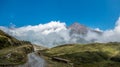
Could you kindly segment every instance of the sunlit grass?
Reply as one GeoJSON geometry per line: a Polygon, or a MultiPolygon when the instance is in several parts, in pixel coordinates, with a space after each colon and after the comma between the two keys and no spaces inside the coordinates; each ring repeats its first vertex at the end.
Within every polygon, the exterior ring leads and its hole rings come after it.
{"type": "Polygon", "coordinates": [[[119,67],[120,63],[119,61],[120,59],[119,60],[120,54],[120,43],[112,42],[110,43],[99,43],[83,44],[72,44],[68,45],[70,44],[55,47],[47,50],[43,52],[44,55],[49,57],[50,58],[51,58],[55,56],[69,60],[73,63],[75,67],[80,67],[78,66],[85,67],[103,67],[107,66],[105,67],[112,65],[115,67],[119,67]],[[111,59],[112,57],[112,61],[111,59]],[[117,57],[117,61],[116,59],[117,57]]]}

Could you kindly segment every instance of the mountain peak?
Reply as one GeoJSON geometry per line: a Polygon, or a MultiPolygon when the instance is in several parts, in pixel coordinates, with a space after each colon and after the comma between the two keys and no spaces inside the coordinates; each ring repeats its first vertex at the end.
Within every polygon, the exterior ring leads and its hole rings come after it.
{"type": "Polygon", "coordinates": [[[83,34],[87,33],[88,29],[87,27],[77,22],[73,23],[68,29],[72,30],[71,31],[71,35],[73,33],[79,34],[83,34]]]}
{"type": "Polygon", "coordinates": [[[79,25],[81,23],[77,22],[74,22],[73,25],[79,25]]]}
{"type": "Polygon", "coordinates": [[[71,26],[84,26],[78,22],[74,22],[71,26]]]}

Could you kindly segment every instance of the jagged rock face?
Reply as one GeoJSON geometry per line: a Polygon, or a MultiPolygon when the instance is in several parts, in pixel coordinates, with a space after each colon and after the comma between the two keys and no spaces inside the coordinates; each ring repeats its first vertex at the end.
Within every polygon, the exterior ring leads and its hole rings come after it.
{"type": "Polygon", "coordinates": [[[81,35],[87,34],[88,30],[88,28],[87,27],[76,22],[74,23],[69,27],[68,28],[70,31],[70,35],[73,34],[83,34],[81,35]]]}

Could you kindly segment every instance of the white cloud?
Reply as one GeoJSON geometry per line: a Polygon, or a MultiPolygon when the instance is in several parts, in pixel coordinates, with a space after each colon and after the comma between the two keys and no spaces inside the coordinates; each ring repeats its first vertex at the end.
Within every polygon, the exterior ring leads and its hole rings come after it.
{"type": "MultiPolygon", "coordinates": [[[[90,40],[95,39],[97,43],[98,42],[120,42],[120,16],[119,19],[118,19],[114,28],[114,29],[102,31],[103,33],[100,35],[97,34],[93,32],[88,32],[87,36],[86,37],[87,40],[90,40]]],[[[99,28],[98,30],[100,30],[99,28]]]]}
{"type": "Polygon", "coordinates": [[[93,29],[100,32],[102,32],[104,31],[98,28],[93,29]]]}
{"type": "Polygon", "coordinates": [[[58,21],[54,21],[48,22],[50,23],[36,25],[32,26],[30,25],[17,28],[9,28],[1,26],[0,25],[0,29],[2,29],[9,34],[17,38],[18,39],[22,40],[26,40],[30,41],[35,44],[44,46],[48,47],[52,47],[56,45],[64,44],[69,43],[73,43],[88,42],[86,43],[95,41],[98,42],[120,42],[120,17],[117,21],[115,26],[114,29],[109,30],[105,30],[105,31],[98,29],[100,28],[93,29],[100,32],[102,32],[102,34],[96,33],[90,30],[88,32],[86,36],[76,34],[70,35],[68,34],[70,34],[70,30],[68,30],[65,23],[63,22],[58,21]],[[74,36],[75,35],[77,36],[74,36]]]}
{"type": "Polygon", "coordinates": [[[22,40],[26,40],[31,41],[31,42],[36,44],[45,46],[50,47],[54,46],[54,44],[59,44],[61,43],[62,45],[62,42],[68,42],[69,38],[70,40],[69,35],[69,33],[66,27],[66,24],[62,22],[58,21],[52,21],[50,22],[45,24],[41,24],[33,26],[30,25],[17,28],[15,28],[13,29],[1,26],[0,27],[2,29],[6,32],[15,37],[18,39],[22,40]]]}

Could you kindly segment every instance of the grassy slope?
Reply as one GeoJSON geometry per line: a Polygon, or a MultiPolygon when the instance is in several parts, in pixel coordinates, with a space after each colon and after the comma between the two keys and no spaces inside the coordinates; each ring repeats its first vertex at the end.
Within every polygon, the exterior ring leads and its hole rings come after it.
{"type": "MultiPolygon", "coordinates": [[[[87,44],[86,45],[80,44],[78,44],[64,45],[56,47],[43,51],[43,54],[49,58],[46,58],[50,60],[47,60],[50,62],[51,66],[52,67],[58,67],[53,64],[55,63],[53,62],[57,63],[58,63],[59,67],[63,67],[61,66],[62,64],[58,62],[56,62],[54,61],[54,62],[50,59],[51,58],[55,56],[56,57],[63,58],[71,61],[69,62],[72,63],[74,67],[120,67],[120,43],[111,43],[113,42],[105,44],[101,43],[87,44]]],[[[62,63],[64,64],[64,67],[71,67],[67,65],[70,65],[68,64],[62,63]]]]}
{"type": "Polygon", "coordinates": [[[27,54],[33,51],[33,47],[30,45],[21,45],[23,46],[15,47],[10,47],[0,50],[0,65],[3,65],[12,64],[10,65],[14,64],[18,64],[25,63],[27,60],[27,54]],[[4,60],[3,61],[3,59],[4,59],[4,60]]]}
{"type": "Polygon", "coordinates": [[[0,31],[0,65],[6,65],[11,64],[9,65],[19,64],[23,63],[27,61],[27,54],[33,51],[34,50],[33,47],[31,43],[26,41],[20,41],[9,35],[5,33],[1,30],[0,31]]]}

